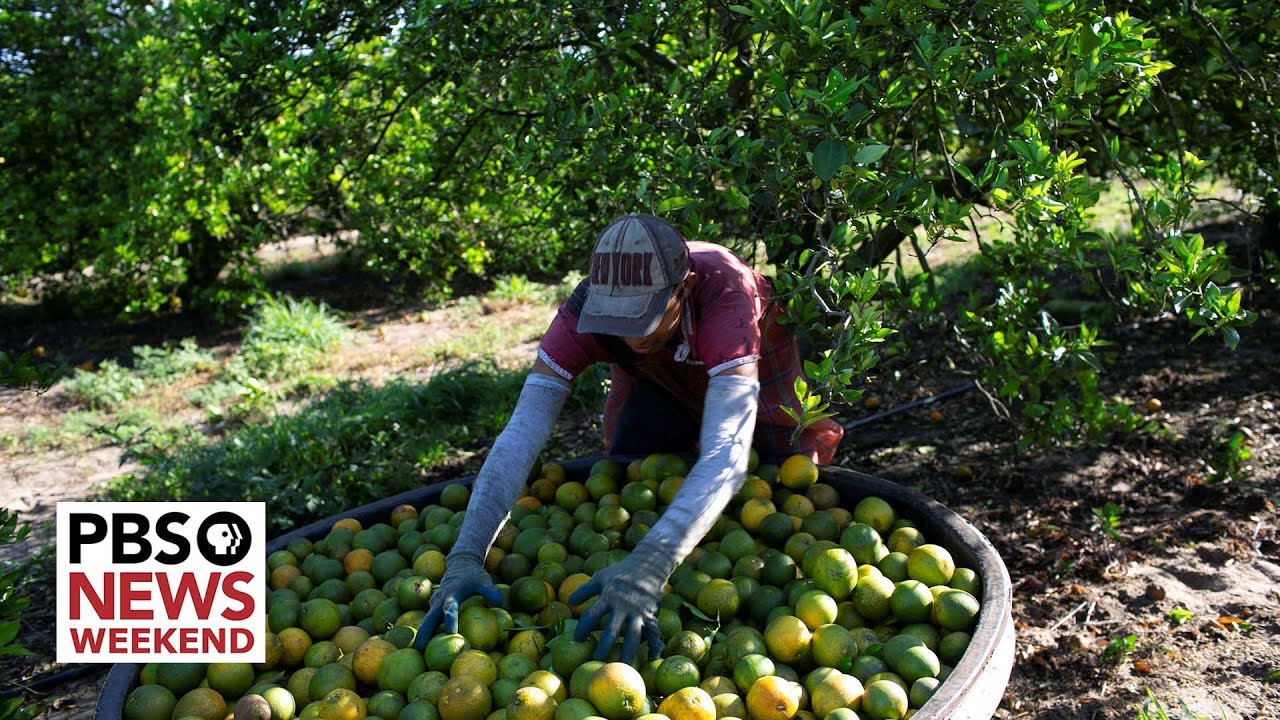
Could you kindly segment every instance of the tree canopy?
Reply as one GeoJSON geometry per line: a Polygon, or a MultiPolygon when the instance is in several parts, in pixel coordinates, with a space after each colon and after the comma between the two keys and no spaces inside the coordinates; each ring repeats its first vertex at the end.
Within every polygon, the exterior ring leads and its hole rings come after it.
{"type": "Polygon", "coordinates": [[[502,0],[223,3],[212,0],[2,0],[0,15],[0,277],[13,288],[39,278],[128,316],[190,306],[237,311],[254,285],[254,249],[294,233],[340,237],[372,271],[443,294],[457,274],[560,273],[582,268],[596,232],[617,214],[639,211],[665,215],[691,239],[718,241],[773,272],[791,321],[812,349],[807,414],[816,417],[831,399],[852,400],[895,329],[912,322],[955,333],[972,357],[968,366],[1000,410],[1045,441],[1101,432],[1128,417],[1095,389],[1106,325],[1127,317],[1172,310],[1233,348],[1251,315],[1226,250],[1194,232],[1208,208],[1207,181],[1223,177],[1244,193],[1246,207],[1279,228],[1280,20],[1261,3],[1144,1],[1138,3],[888,0],[852,4],[811,0],[531,3],[502,0]],[[927,260],[929,247],[975,237],[985,290],[955,299],[946,326],[934,323],[945,300],[927,260]],[[1096,218],[1100,197],[1117,182],[1127,190],[1132,231],[1117,231],[1096,218]]]}

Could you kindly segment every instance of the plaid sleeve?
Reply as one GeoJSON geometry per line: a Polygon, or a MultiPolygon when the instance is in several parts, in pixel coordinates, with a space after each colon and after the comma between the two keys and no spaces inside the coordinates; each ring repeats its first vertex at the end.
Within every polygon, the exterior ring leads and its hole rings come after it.
{"type": "Polygon", "coordinates": [[[707,374],[713,376],[738,365],[758,360],[761,356],[761,337],[756,299],[747,293],[737,290],[724,292],[706,305],[698,319],[697,353],[708,368],[707,374]]]}

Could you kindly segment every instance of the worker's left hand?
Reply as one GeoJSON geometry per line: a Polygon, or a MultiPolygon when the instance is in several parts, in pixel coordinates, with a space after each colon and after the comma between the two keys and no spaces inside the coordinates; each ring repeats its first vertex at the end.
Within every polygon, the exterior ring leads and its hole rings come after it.
{"type": "Polygon", "coordinates": [[[647,643],[649,660],[659,658],[663,645],[656,622],[656,614],[663,587],[670,573],[670,554],[642,542],[625,558],[599,571],[569,597],[569,604],[579,604],[594,596],[600,596],[581,616],[575,629],[575,641],[582,642],[606,614],[610,616],[595,652],[595,660],[605,660],[618,638],[622,640],[621,655],[623,662],[633,662],[642,636],[647,643]]]}

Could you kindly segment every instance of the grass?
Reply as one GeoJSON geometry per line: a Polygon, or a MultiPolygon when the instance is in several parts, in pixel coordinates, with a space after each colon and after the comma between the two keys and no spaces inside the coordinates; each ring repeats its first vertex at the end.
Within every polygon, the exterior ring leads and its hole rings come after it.
{"type": "MultiPolygon", "coordinates": [[[[1134,720],[1211,720],[1206,716],[1202,716],[1192,711],[1182,698],[1176,698],[1177,706],[1176,714],[1171,715],[1164,705],[1148,687],[1147,691],[1147,699],[1143,703],[1134,720]]],[[[1225,719],[1226,715],[1224,711],[1221,717],[1225,719]]]]}
{"type": "MultiPolygon", "coordinates": [[[[145,469],[110,481],[104,497],[119,500],[259,500],[269,502],[272,532],[413,487],[444,465],[459,462],[489,443],[505,425],[527,369],[497,359],[504,351],[536,339],[545,328],[547,312],[509,312],[501,325],[488,320],[495,307],[550,303],[573,288],[509,278],[484,297],[468,298],[445,310],[421,315],[422,322],[441,322],[447,330],[406,357],[404,370],[428,369],[427,380],[402,378],[383,383],[348,376],[377,341],[345,356],[342,349],[355,335],[328,307],[284,297],[265,302],[250,319],[242,343],[229,352],[200,347],[193,339],[165,347],[135,347],[119,361],[104,361],[97,372],[81,370],[58,386],[82,408],[63,411],[57,425],[28,424],[0,438],[0,452],[35,453],[106,444],[125,449],[125,458],[140,459],[145,469]]],[[[603,397],[603,376],[593,374],[576,384],[570,407],[598,407],[603,397]]]]}
{"type": "Polygon", "coordinates": [[[286,296],[282,299],[270,298],[255,311],[238,354],[247,369],[254,377],[273,379],[307,370],[319,363],[326,353],[332,352],[349,340],[351,331],[324,305],[286,296]]]}

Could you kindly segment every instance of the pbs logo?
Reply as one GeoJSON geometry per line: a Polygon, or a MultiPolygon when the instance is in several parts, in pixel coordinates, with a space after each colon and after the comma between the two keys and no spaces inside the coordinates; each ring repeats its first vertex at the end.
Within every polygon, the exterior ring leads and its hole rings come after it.
{"type": "Polygon", "coordinates": [[[228,512],[218,512],[208,516],[200,526],[196,536],[197,547],[201,555],[210,563],[221,566],[235,565],[246,556],[251,546],[249,525],[240,515],[228,512]]]}

